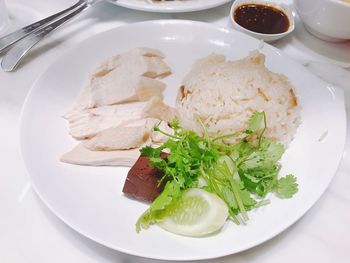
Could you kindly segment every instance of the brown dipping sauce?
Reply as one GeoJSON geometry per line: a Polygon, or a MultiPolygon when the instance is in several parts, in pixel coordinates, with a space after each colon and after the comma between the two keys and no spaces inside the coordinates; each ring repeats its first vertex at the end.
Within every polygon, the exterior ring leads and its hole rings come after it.
{"type": "Polygon", "coordinates": [[[241,26],[247,29],[258,33],[269,34],[276,34],[285,32],[288,30],[290,23],[287,15],[282,11],[278,9],[273,7],[260,4],[244,4],[235,9],[233,15],[236,22],[241,26]]]}

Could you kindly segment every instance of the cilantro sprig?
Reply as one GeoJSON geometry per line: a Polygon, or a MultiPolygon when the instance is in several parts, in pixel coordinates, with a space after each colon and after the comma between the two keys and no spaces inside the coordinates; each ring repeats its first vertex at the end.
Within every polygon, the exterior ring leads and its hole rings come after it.
{"type": "Polygon", "coordinates": [[[169,124],[174,129],[174,134],[168,134],[162,131],[157,126],[153,129],[168,136],[168,140],[158,148],[154,148],[147,146],[141,149],[141,154],[150,158],[150,163],[165,173],[163,179],[168,180],[163,191],[155,200],[150,207],[139,219],[137,223],[137,231],[163,220],[181,200],[181,193],[186,189],[196,187],[202,187],[220,197],[228,205],[230,219],[237,224],[248,221],[248,210],[270,203],[265,199],[268,192],[275,192],[279,198],[291,198],[298,190],[298,185],[295,176],[289,175],[278,179],[281,166],[279,161],[285,149],[283,145],[276,141],[263,136],[268,127],[265,112],[254,112],[247,123],[247,129],[243,132],[237,132],[210,138],[202,122],[198,119],[203,129],[204,136],[200,136],[193,131],[183,129],[176,119],[169,124]],[[235,137],[237,142],[231,144],[225,143],[225,139],[235,137]],[[163,151],[171,152],[166,159],[160,158],[163,151]],[[200,186],[199,181],[205,181],[205,186],[200,186]]]}
{"type": "MultiPolygon", "coordinates": [[[[171,178],[177,182],[181,189],[185,189],[198,186],[198,178],[200,175],[200,168],[206,170],[215,164],[220,155],[219,145],[210,143],[207,139],[198,135],[193,131],[185,130],[180,127],[177,120],[173,120],[170,125],[174,130],[174,135],[166,134],[170,137],[164,144],[157,148],[153,148],[148,146],[141,148],[141,154],[150,157],[151,164],[164,172],[166,176],[171,178]],[[165,161],[160,155],[163,150],[167,150],[171,153],[165,161]]],[[[156,131],[160,131],[157,126],[153,129],[156,131]]]]}
{"type": "Polygon", "coordinates": [[[280,178],[275,186],[275,190],[277,194],[280,198],[291,198],[298,190],[298,185],[296,181],[296,177],[290,174],[284,177],[280,178]]]}

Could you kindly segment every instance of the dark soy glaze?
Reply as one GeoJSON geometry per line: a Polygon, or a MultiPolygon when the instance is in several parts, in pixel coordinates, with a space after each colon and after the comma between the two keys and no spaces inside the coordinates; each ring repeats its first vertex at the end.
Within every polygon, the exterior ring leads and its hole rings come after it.
{"type": "Polygon", "coordinates": [[[287,31],[290,25],[289,20],[287,16],[283,11],[278,9],[271,6],[264,5],[260,4],[244,4],[235,9],[233,15],[236,22],[241,26],[247,29],[258,33],[271,34],[275,34],[282,33],[287,31]]]}

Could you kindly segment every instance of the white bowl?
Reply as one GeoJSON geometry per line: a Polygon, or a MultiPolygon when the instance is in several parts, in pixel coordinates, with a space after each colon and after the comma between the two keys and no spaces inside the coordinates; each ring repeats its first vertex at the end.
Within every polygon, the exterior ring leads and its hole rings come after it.
{"type": "Polygon", "coordinates": [[[233,25],[235,29],[237,29],[254,37],[258,39],[263,40],[266,42],[272,42],[277,40],[288,35],[289,34],[293,31],[295,27],[294,18],[292,14],[291,10],[287,5],[270,1],[258,0],[236,0],[232,5],[230,13],[230,17],[233,25]],[[275,34],[270,34],[258,33],[247,29],[238,24],[234,19],[234,11],[240,6],[245,4],[259,4],[273,7],[282,11],[287,15],[290,24],[288,29],[286,32],[275,34]]]}
{"type": "Polygon", "coordinates": [[[350,39],[350,3],[347,3],[341,0],[294,0],[294,5],[296,10],[304,24],[306,29],[311,33],[317,37],[324,40],[331,41],[342,41],[350,39]]]}

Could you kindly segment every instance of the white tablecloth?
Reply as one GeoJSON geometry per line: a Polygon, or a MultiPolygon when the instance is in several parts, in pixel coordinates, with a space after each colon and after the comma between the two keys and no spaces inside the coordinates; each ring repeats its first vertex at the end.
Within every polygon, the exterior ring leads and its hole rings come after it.
{"type": "MultiPolygon", "coordinates": [[[[45,68],[57,59],[66,49],[95,34],[124,24],[147,20],[175,18],[205,21],[220,26],[230,27],[229,14],[230,4],[206,11],[184,14],[157,14],[129,10],[106,3],[102,2],[48,38],[26,57],[21,67],[14,73],[5,73],[0,71],[0,148],[1,179],[0,186],[0,263],[73,262],[77,263],[130,262],[153,262],[152,260],[134,257],[111,250],[85,238],[67,226],[48,210],[32,190],[19,150],[19,114],[26,95],[35,79],[39,77],[45,68]]],[[[328,189],[320,199],[306,215],[290,228],[271,240],[257,247],[238,254],[210,261],[211,262],[269,262],[338,262],[350,262],[350,160],[348,143],[339,169],[328,189]]],[[[338,43],[328,43],[317,39],[307,33],[298,19],[293,35],[273,44],[304,65],[307,69],[329,82],[343,88],[346,96],[347,114],[350,114],[350,42],[338,43]]],[[[74,2],[69,0],[6,0],[10,16],[10,30],[20,27],[68,6],[74,2]]]]}

